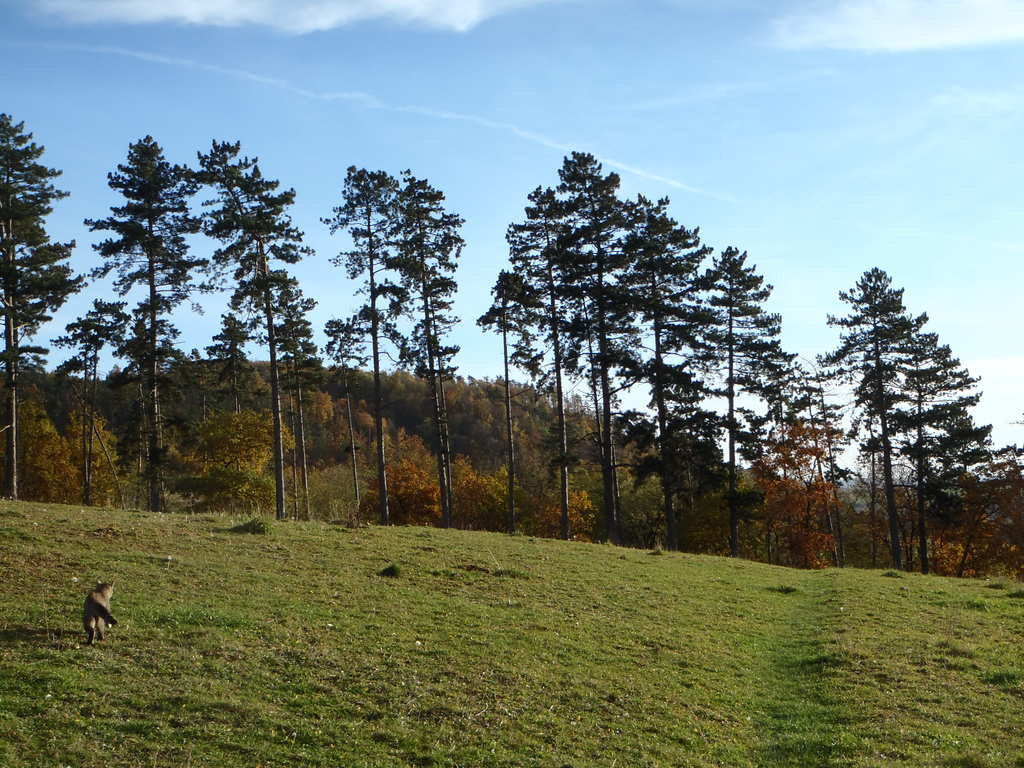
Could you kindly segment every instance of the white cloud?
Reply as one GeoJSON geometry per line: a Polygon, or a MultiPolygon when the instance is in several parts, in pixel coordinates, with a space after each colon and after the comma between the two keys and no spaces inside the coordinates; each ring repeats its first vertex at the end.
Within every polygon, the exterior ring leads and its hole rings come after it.
{"type": "Polygon", "coordinates": [[[896,52],[986,45],[1024,41],[1024,3],[1020,0],[825,0],[814,4],[813,8],[781,17],[775,21],[776,42],[786,48],[828,48],[852,50],[896,52]]]}
{"type": "Polygon", "coordinates": [[[553,0],[29,0],[38,8],[76,22],[153,23],[168,22],[220,26],[261,25],[296,33],[322,31],[366,20],[382,19],[456,31],[465,31],[494,16],[513,10],[553,0]]]}

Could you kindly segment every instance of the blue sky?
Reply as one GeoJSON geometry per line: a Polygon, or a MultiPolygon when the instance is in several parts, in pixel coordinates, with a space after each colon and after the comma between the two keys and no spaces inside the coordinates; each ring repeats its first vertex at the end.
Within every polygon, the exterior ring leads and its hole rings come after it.
{"type": "MultiPolygon", "coordinates": [[[[836,345],[825,315],[843,311],[836,297],[870,267],[882,266],[905,291],[909,309],[930,314],[932,328],[984,382],[979,418],[995,424],[998,442],[1024,442],[1019,394],[1024,385],[1024,354],[1017,329],[1023,252],[1021,180],[1024,176],[1024,3],[1019,0],[719,0],[301,0],[6,0],[1,46],[18,75],[7,80],[3,110],[28,124],[71,193],[51,218],[54,235],[78,240],[74,264],[83,271],[96,263],[82,219],[103,217],[114,201],[104,181],[134,140],[151,133],[175,162],[190,162],[215,139],[241,140],[244,152],[259,156],[265,173],[298,190],[294,218],[318,253],[295,269],[307,293],[317,299],[316,326],[353,308],[352,285],[328,261],[342,246],[319,221],[335,204],[348,165],[412,172],[433,182],[467,221],[457,309],[465,320],[457,335],[460,372],[478,377],[499,374],[498,346],[474,327],[498,270],[506,263],[505,228],[521,218],[526,194],[538,185],[554,185],[563,155],[574,148],[592,152],[621,174],[624,195],[671,196],[673,214],[716,248],[744,248],[775,288],[771,308],[783,314],[784,345],[809,358],[836,345]]],[[[204,347],[218,327],[223,297],[207,297],[204,316],[182,311],[183,347],[204,347]]],[[[50,337],[109,287],[99,283],[62,309],[50,337]]]]}

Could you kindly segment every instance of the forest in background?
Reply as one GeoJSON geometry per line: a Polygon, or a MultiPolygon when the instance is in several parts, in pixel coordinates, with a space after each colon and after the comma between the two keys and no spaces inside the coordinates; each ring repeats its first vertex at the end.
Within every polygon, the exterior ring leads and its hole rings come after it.
{"type": "Polygon", "coordinates": [[[108,182],[124,201],[85,226],[100,234],[95,270],[75,276],[68,263],[74,244],[51,241],[45,219],[63,193],[24,126],[5,114],[0,117],[0,227],[4,328],[4,494],[7,498],[146,508],[153,511],[207,511],[392,524],[432,524],[744,556],[797,567],[868,565],[967,575],[1001,572],[1024,577],[1024,477],[1019,449],[991,445],[990,428],[973,422],[978,384],[877,267],[840,295],[847,314],[827,319],[840,330],[841,343],[809,367],[780,346],[781,318],[764,309],[772,289],[739,248],[715,252],[669,215],[669,200],[622,199],[617,176],[583,152],[566,157],[553,187],[538,187],[526,197],[524,219],[509,226],[510,269],[496,276],[493,307],[482,318],[457,318],[452,310],[463,223],[436,188],[413,175],[349,168],[337,207],[323,218],[340,243],[334,262],[362,286],[348,315],[328,322],[322,350],[306,317],[313,305],[287,268],[312,254],[287,215],[296,193],[267,178],[237,144],[214,142],[194,168],[171,164],[151,136],[134,143],[108,182]],[[493,331],[507,374],[498,382],[460,377],[448,332],[467,319],[493,331]],[[37,332],[73,292],[105,289],[94,281],[111,277],[120,302],[104,296],[53,341],[69,357],[49,373],[37,332]],[[179,339],[172,317],[218,287],[232,292],[220,333],[202,351],[179,339]],[[621,398],[632,389],[649,394],[649,409],[624,411],[621,398]],[[99,372],[100,358],[111,351],[120,363],[110,374],[99,372]],[[530,375],[528,384],[510,381],[510,365],[530,375]]]}

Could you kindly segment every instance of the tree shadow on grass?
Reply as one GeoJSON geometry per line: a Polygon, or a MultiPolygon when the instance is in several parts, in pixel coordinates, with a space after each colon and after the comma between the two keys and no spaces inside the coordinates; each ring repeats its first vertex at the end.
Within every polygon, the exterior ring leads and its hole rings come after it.
{"type": "Polygon", "coordinates": [[[0,647],[25,646],[46,646],[58,648],[64,648],[73,647],[81,642],[84,637],[83,633],[70,631],[66,628],[56,628],[21,626],[0,628],[0,647]]]}

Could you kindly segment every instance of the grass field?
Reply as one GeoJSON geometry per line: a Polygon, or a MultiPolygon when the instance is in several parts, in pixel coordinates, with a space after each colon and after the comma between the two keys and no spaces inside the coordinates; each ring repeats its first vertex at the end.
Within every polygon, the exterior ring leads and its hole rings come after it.
{"type": "Polygon", "coordinates": [[[0,571],[3,583],[0,623],[0,766],[552,766],[948,766],[966,768],[1024,765],[1024,590],[1021,585],[854,570],[801,572],[741,561],[498,535],[419,528],[351,529],[317,523],[275,523],[267,533],[233,532],[237,520],[164,516],[45,505],[0,503],[0,571]],[[113,613],[120,621],[102,645],[84,646],[79,614],[86,589],[99,579],[115,582],[113,613]]]}

